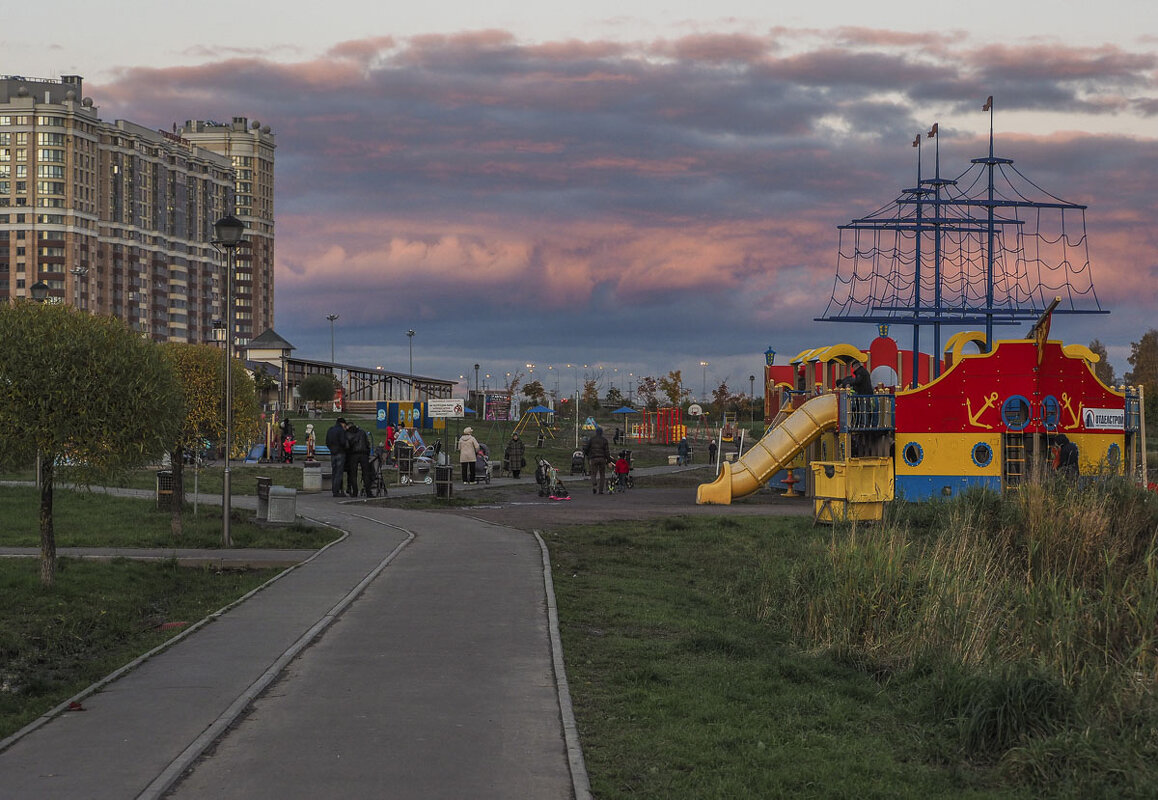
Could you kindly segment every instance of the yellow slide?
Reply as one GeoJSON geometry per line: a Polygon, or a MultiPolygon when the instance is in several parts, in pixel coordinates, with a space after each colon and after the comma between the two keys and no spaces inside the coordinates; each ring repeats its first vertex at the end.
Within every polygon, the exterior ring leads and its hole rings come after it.
{"type": "Polygon", "coordinates": [[[721,473],[713,483],[700,485],[697,490],[697,504],[730,504],[733,498],[743,497],[754,492],[824,432],[838,424],[838,395],[825,394],[810,399],[793,412],[778,426],[770,431],[747,452],[734,463],[723,461],[721,473]]]}

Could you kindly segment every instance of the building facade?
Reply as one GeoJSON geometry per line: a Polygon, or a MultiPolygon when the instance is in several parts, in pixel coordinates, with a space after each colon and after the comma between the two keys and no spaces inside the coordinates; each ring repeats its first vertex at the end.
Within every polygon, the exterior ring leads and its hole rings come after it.
{"type": "Polygon", "coordinates": [[[176,133],[196,146],[230,158],[236,176],[234,213],[246,226],[246,247],[238,250],[234,290],[238,338],[244,343],[274,326],[274,165],[275,137],[269,127],[243,117],[234,117],[230,123],[207,121],[187,121],[176,133]]]}
{"type": "MultiPolygon", "coordinates": [[[[128,121],[102,122],[91,99],[83,96],[81,76],[62,76],[61,81],[0,75],[0,299],[30,296],[34,283],[47,284],[50,302],[68,303],[93,312],[116,315],[155,341],[212,342],[214,321],[224,318],[224,255],[212,244],[214,222],[234,210],[238,179],[232,158],[200,146],[175,132],[155,131],[128,121]]],[[[234,293],[239,344],[254,336],[251,252],[269,252],[268,318],[272,321],[272,195],[269,222],[246,235],[259,243],[238,249],[237,273],[244,290],[234,293]]]]}

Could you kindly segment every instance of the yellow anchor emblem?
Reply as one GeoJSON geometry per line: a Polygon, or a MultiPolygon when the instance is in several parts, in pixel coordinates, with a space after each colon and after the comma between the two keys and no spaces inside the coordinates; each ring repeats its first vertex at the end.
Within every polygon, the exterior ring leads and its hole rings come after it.
{"type": "Polygon", "coordinates": [[[1082,409],[1081,402],[1076,413],[1072,407],[1068,393],[1062,393],[1062,403],[1064,408],[1069,414],[1073,423],[1063,427],[1067,430],[1072,430],[1078,428],[1081,423],[1080,417],[1082,409]]]}
{"type": "Polygon", "coordinates": [[[986,398],[984,404],[975,414],[972,410],[971,399],[967,398],[966,403],[970,424],[974,426],[992,430],[994,426],[979,422],[980,417],[997,402],[999,396],[997,392],[993,392],[986,398]]]}

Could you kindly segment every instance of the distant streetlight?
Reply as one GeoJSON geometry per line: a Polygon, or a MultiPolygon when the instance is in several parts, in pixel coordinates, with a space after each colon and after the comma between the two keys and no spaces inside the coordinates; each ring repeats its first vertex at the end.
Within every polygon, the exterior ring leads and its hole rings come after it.
{"type": "Polygon", "coordinates": [[[754,384],[755,378],[754,374],[749,376],[750,386],[750,417],[752,422],[754,422],[755,415],[754,394],[754,384]]]}
{"type": "Polygon", "coordinates": [[[706,378],[706,367],[709,366],[709,362],[705,360],[701,360],[699,363],[702,368],[703,373],[702,380],[703,380],[702,387],[701,401],[707,403],[706,378]]]}
{"type": "Polygon", "coordinates": [[[414,384],[413,357],[413,337],[415,336],[415,332],[413,329],[409,329],[406,333],[409,341],[409,365],[410,393],[410,398],[412,401],[415,399],[414,384]]]}
{"type": "Polygon", "coordinates": [[[475,396],[476,394],[475,402],[476,406],[475,413],[476,418],[479,417],[479,411],[478,406],[480,402],[485,402],[485,399],[481,400],[479,398],[479,375],[480,365],[477,363],[474,364],[475,380],[475,396]]]}
{"type": "Polygon", "coordinates": [[[225,547],[231,547],[231,472],[229,462],[231,453],[232,405],[232,371],[231,366],[235,325],[235,316],[232,295],[235,251],[241,243],[245,228],[244,224],[230,213],[213,224],[216,238],[212,243],[217,247],[226,251],[226,282],[225,353],[225,462],[223,478],[223,519],[222,540],[225,547]]]}
{"type": "Polygon", "coordinates": [[[331,366],[333,369],[335,358],[334,333],[334,322],[340,318],[340,314],[330,314],[325,317],[330,322],[331,332],[331,366]]]}

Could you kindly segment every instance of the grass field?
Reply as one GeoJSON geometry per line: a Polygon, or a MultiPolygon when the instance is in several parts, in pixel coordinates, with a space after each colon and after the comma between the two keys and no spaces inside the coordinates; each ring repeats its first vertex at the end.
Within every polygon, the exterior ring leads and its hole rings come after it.
{"type": "MultiPolygon", "coordinates": [[[[1154,797],[1158,778],[1158,705],[1154,680],[1153,600],[1158,583],[1153,556],[1154,517],[1127,513],[1121,497],[1118,514],[1141,522],[1141,562],[1133,559],[1117,595],[1050,607],[1058,582],[1022,596],[997,581],[988,587],[996,602],[1025,610],[1018,616],[1059,640],[1058,653],[1042,653],[1030,633],[1007,627],[990,659],[963,658],[947,636],[931,649],[911,636],[919,612],[925,553],[960,537],[960,519],[945,510],[873,529],[826,529],[801,519],[678,517],[652,522],[547,531],[570,685],[594,793],[599,798],[866,797],[1154,797]],[[1114,651],[1100,661],[1096,609],[1123,605],[1114,651]],[[1063,665],[1097,661],[1076,679],[1063,665]],[[1131,623],[1134,616],[1151,622],[1149,632],[1131,623]],[[909,596],[889,593],[910,586],[909,596]]],[[[987,629],[987,619],[951,618],[945,599],[935,601],[948,630],[967,642],[987,629]]],[[[993,515],[987,529],[1021,528],[1027,520],[1005,502],[982,501],[993,515]]],[[[964,564],[955,585],[965,596],[974,571],[964,564]]],[[[952,559],[938,562],[942,574],[955,572],[952,559]]]]}
{"type": "MultiPolygon", "coordinates": [[[[178,566],[175,562],[95,561],[59,558],[54,587],[46,590],[40,583],[38,558],[0,559],[0,735],[1,739],[99,679],[180,632],[184,623],[191,624],[222,608],[275,575],[277,570],[224,570],[178,566]]],[[[55,528],[58,547],[180,547],[209,548],[220,547],[220,512],[186,516],[184,537],[178,542],[171,537],[168,512],[157,511],[151,501],[59,489],[55,496],[55,528]]],[[[254,525],[251,512],[237,512],[231,530],[236,547],[318,549],[338,537],[334,530],[296,525],[275,527],[254,525]]],[[[0,546],[38,546],[37,495],[33,488],[0,487],[0,546]]]]}
{"type": "MultiPolygon", "coordinates": [[[[195,517],[189,507],[183,518],[183,536],[175,541],[170,531],[169,512],[157,510],[151,500],[128,499],[100,493],[57,489],[54,494],[54,528],[57,547],[161,547],[220,548],[222,516],[220,507],[202,507],[195,517]]],[[[281,526],[259,526],[253,522],[253,512],[234,508],[231,520],[231,537],[238,548],[317,549],[338,537],[334,531],[300,524],[281,526]]],[[[25,547],[39,546],[38,495],[33,487],[0,487],[0,546],[25,547]]]]}

